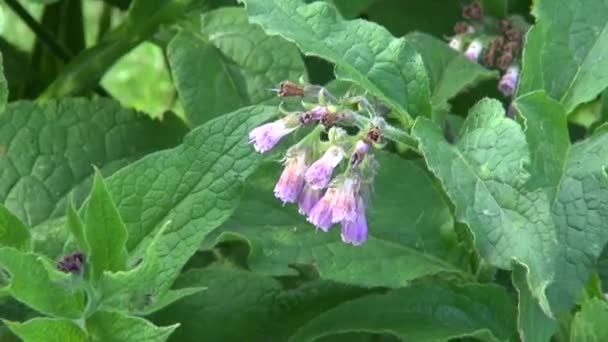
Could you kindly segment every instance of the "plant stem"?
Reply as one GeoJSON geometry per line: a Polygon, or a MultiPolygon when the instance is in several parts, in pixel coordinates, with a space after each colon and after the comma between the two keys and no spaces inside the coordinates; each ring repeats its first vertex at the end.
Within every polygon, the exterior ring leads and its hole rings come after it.
{"type": "Polygon", "coordinates": [[[48,48],[51,53],[64,62],[68,62],[72,56],[70,52],[58,42],[56,41],[55,37],[36,21],[22,5],[16,0],[6,0],[7,5],[17,14],[35,34],[40,41],[48,48]]]}

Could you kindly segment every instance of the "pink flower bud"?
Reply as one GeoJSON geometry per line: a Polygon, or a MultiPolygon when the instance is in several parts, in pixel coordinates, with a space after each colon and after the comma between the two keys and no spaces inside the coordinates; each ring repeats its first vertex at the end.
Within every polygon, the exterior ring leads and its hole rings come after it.
{"type": "Polygon", "coordinates": [[[316,189],[316,190],[325,188],[329,183],[334,169],[343,159],[344,155],[341,149],[336,146],[332,146],[325,152],[323,156],[311,165],[305,172],[305,179],[312,189],[316,189]]]}
{"type": "Polygon", "coordinates": [[[473,62],[477,62],[480,55],[483,49],[483,46],[480,40],[474,40],[474,41],[470,43],[464,53],[465,57],[472,61],[473,62]]]}
{"type": "Polygon", "coordinates": [[[322,191],[313,189],[309,185],[305,184],[298,198],[299,213],[303,215],[309,215],[313,207],[318,203],[322,196],[322,191]]]}
{"type": "Polygon", "coordinates": [[[276,197],[284,202],[282,203],[295,203],[299,196],[304,185],[304,173],[307,166],[305,162],[305,151],[299,151],[293,156],[286,156],[285,167],[274,189],[275,198],[276,197]]]}
{"type": "Polygon", "coordinates": [[[498,85],[498,89],[502,92],[504,96],[508,97],[513,95],[516,87],[519,75],[519,68],[516,66],[512,66],[507,69],[506,73],[501,77],[498,85]]]}
{"type": "Polygon", "coordinates": [[[363,199],[359,196],[357,203],[356,218],[351,221],[342,221],[341,228],[341,237],[344,242],[357,246],[362,244],[367,238],[368,229],[367,222],[365,214],[365,207],[363,199]]]}
{"type": "Polygon", "coordinates": [[[249,142],[253,143],[254,149],[258,152],[263,153],[270,150],[279,142],[281,138],[295,130],[298,126],[291,127],[287,127],[286,122],[286,118],[259,126],[250,131],[249,136],[249,142]]]}
{"type": "Polygon", "coordinates": [[[299,120],[302,125],[307,125],[315,122],[319,122],[324,115],[328,112],[327,108],[323,106],[317,106],[311,110],[303,113],[300,115],[299,120]]]}
{"type": "Polygon", "coordinates": [[[359,140],[355,145],[355,147],[351,156],[351,164],[353,167],[358,165],[369,151],[369,145],[365,142],[363,140],[359,140]]]}

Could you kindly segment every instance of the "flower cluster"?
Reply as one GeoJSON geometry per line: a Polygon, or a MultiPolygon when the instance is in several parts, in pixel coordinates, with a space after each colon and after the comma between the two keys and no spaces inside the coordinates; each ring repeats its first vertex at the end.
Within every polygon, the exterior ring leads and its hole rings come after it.
{"type": "Polygon", "coordinates": [[[65,273],[80,274],[82,270],[85,260],[83,252],[75,252],[65,256],[57,263],[57,269],[65,273]]]}
{"type": "Polygon", "coordinates": [[[516,17],[496,21],[491,18],[484,18],[484,12],[480,3],[476,1],[464,7],[462,16],[465,21],[458,22],[454,28],[454,33],[449,42],[449,46],[453,49],[463,53],[465,57],[474,62],[479,62],[489,68],[496,68],[503,74],[498,84],[498,89],[505,97],[509,98],[513,96],[518,82],[520,67],[519,67],[522,49],[522,37],[527,25],[522,18],[516,17]]]}
{"type": "Polygon", "coordinates": [[[313,128],[299,142],[287,149],[283,159],[284,168],[274,188],[274,196],[285,204],[293,203],[298,205],[300,214],[304,215],[308,221],[319,229],[326,232],[335,224],[341,224],[341,237],[344,242],[354,245],[361,245],[367,238],[368,228],[366,214],[367,202],[370,196],[373,180],[377,167],[371,149],[379,144],[385,122],[375,112],[364,98],[346,98],[338,101],[322,87],[310,85],[299,85],[285,80],[276,91],[280,97],[303,97],[302,106],[308,110],[288,112],[277,120],[257,127],[250,131],[249,139],[255,150],[261,153],[271,150],[283,137],[300,129],[313,128]],[[348,135],[346,127],[357,127],[357,133],[348,135]],[[308,93],[317,103],[305,102],[308,93]],[[333,98],[333,103],[326,101],[333,98]]]}

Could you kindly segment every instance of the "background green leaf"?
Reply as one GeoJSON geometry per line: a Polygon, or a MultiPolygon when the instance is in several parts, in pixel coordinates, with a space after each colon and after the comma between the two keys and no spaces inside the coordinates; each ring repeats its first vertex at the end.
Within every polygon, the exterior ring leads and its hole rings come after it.
{"type": "Polygon", "coordinates": [[[570,341],[602,341],[608,339],[608,328],[604,323],[608,318],[608,305],[605,301],[597,299],[592,299],[587,302],[583,303],[581,311],[577,313],[572,323],[570,341]]]}
{"type": "Polygon", "coordinates": [[[422,60],[411,45],[401,39],[396,39],[383,27],[364,21],[344,21],[333,6],[320,2],[304,5],[300,0],[243,0],[251,21],[261,25],[268,34],[281,36],[295,43],[306,54],[320,57],[336,64],[336,78],[352,81],[360,85],[392,109],[403,124],[409,124],[409,119],[419,115],[430,116],[430,92],[427,77],[422,60]]]}
{"type": "Polygon", "coordinates": [[[34,318],[34,319],[21,323],[4,321],[10,330],[24,341],[31,342],[45,341],[46,342],[86,342],[86,333],[83,331],[72,321],[64,319],[40,318],[34,318]]]}
{"type": "Polygon", "coordinates": [[[201,15],[200,26],[191,30],[187,29],[176,36],[169,45],[167,53],[179,95],[187,117],[191,124],[197,126],[215,117],[248,105],[262,103],[276,98],[276,94],[270,90],[284,80],[296,81],[306,74],[305,66],[298,50],[294,45],[278,37],[268,37],[259,26],[249,23],[245,11],[241,8],[222,8],[201,15]]]}

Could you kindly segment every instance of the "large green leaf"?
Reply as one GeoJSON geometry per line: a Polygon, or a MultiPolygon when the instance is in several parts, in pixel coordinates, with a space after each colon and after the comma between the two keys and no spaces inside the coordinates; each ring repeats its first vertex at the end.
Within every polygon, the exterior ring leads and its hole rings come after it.
{"type": "Polygon", "coordinates": [[[33,254],[21,252],[9,247],[4,247],[0,249],[0,265],[10,273],[10,282],[8,286],[2,289],[6,291],[19,301],[40,312],[49,315],[74,319],[79,318],[82,314],[84,307],[84,297],[82,292],[72,292],[60,284],[53,281],[50,272],[45,266],[40,256],[33,254]]]}
{"type": "Polygon", "coordinates": [[[146,116],[130,110],[122,109],[116,102],[105,100],[66,99],[62,101],[39,104],[24,101],[9,104],[5,112],[0,118],[0,201],[29,227],[37,225],[50,218],[64,215],[67,195],[73,190],[77,204],[81,203],[88,194],[91,184],[94,165],[107,175],[148,153],[175,145],[185,133],[183,126],[173,117],[166,117],[163,122],[150,120],[146,116]]]}
{"type": "Polygon", "coordinates": [[[93,280],[97,281],[101,276],[104,271],[121,271],[126,268],[127,258],[126,242],[127,240],[127,231],[99,172],[96,172],[95,178],[93,184],[91,194],[86,204],[86,209],[84,215],[84,235],[88,249],[87,264],[91,266],[90,274],[93,280]]]}
{"type": "Polygon", "coordinates": [[[608,304],[604,301],[597,299],[592,299],[582,304],[582,310],[578,313],[576,315],[572,323],[570,341],[593,342],[597,342],[606,341],[608,338],[608,327],[605,323],[608,319],[608,304]]]}
{"type": "Polygon", "coordinates": [[[447,101],[465,89],[485,80],[497,78],[498,74],[496,71],[491,71],[476,63],[471,62],[461,54],[450,48],[445,42],[424,33],[414,32],[404,37],[410,42],[422,56],[430,79],[432,95],[432,101],[434,106],[440,106],[445,105],[447,101]]]}
{"type": "Polygon", "coordinates": [[[27,251],[32,248],[30,232],[19,219],[4,207],[5,206],[0,205],[0,246],[5,246],[27,251]]]}
{"type": "Polygon", "coordinates": [[[179,321],[182,327],[174,333],[174,341],[199,341],[202,336],[211,341],[284,341],[302,325],[324,311],[344,301],[355,298],[368,292],[359,288],[323,281],[313,281],[294,289],[284,290],[277,280],[254,273],[241,270],[220,268],[190,270],[178,279],[176,286],[206,286],[208,290],[176,303],[151,317],[153,321],[162,324],[171,324],[179,321]]]}
{"type": "Polygon", "coordinates": [[[312,341],[321,337],[342,333],[362,331],[368,332],[387,333],[400,337],[404,341],[436,341],[469,336],[486,341],[508,340],[514,338],[516,305],[508,294],[500,287],[488,285],[476,285],[472,284],[460,287],[437,284],[422,284],[415,286],[394,290],[384,294],[376,294],[346,302],[320,315],[297,331],[290,341],[312,341]]]}
{"type": "Polygon", "coordinates": [[[90,340],[95,342],[118,341],[159,342],[166,341],[179,324],[163,327],[159,327],[140,317],[129,316],[123,313],[106,311],[99,311],[86,320],[86,327],[90,340]]]}
{"type": "Polygon", "coordinates": [[[553,98],[564,104],[567,112],[571,112],[577,105],[594,99],[608,84],[608,60],[602,58],[608,54],[608,1],[601,0],[563,1],[541,0],[535,2],[534,13],[537,19],[537,24],[529,34],[524,51],[523,64],[522,83],[519,87],[518,94],[522,95],[534,90],[543,89],[553,98]]]}
{"type": "Polygon", "coordinates": [[[165,229],[158,243],[156,252],[159,258],[159,275],[154,284],[157,293],[165,293],[189,257],[195,253],[204,237],[228,218],[238,204],[244,178],[254,171],[262,158],[247,142],[247,131],[276,115],[277,109],[272,107],[257,106],[244,108],[211,121],[193,131],[185,137],[183,144],[173,149],[151,154],[121,170],[107,180],[108,187],[129,232],[127,247],[134,262],[145,255],[147,247],[159,230],[165,229]]]}
{"type": "Polygon", "coordinates": [[[366,286],[384,286],[399,287],[418,277],[444,272],[460,272],[453,266],[436,257],[447,257],[456,247],[451,245],[452,221],[448,206],[443,201],[425,172],[412,162],[405,161],[390,155],[380,154],[381,167],[368,215],[371,238],[360,247],[355,247],[345,244],[340,240],[338,227],[328,234],[318,231],[301,216],[293,206],[285,207],[273,196],[272,187],[278,176],[278,164],[268,164],[249,180],[242,202],[234,215],[207,239],[207,248],[218,234],[221,241],[246,239],[252,248],[247,262],[253,270],[270,275],[294,274],[291,264],[310,264],[316,267],[322,278],[366,286]],[[397,183],[396,179],[408,180],[397,183]],[[403,271],[394,272],[395,268],[403,271]]]}
{"type": "Polygon", "coordinates": [[[392,109],[403,124],[409,125],[411,117],[431,115],[429,83],[421,57],[407,41],[394,38],[384,27],[362,20],[346,21],[339,15],[334,7],[323,2],[316,2],[305,6],[300,0],[243,0],[251,21],[260,24],[267,33],[281,36],[295,43],[306,54],[320,57],[336,64],[336,78],[352,81],[360,85],[392,109]]]}
{"type": "Polygon", "coordinates": [[[605,173],[608,157],[608,134],[599,134],[584,142],[568,147],[564,109],[540,91],[518,99],[516,106],[524,118],[526,126],[525,134],[516,122],[505,117],[503,107],[498,101],[484,100],[473,108],[462,129],[462,134],[455,145],[446,142],[442,131],[427,120],[419,120],[413,130],[420,142],[419,148],[426,158],[429,168],[437,175],[456,208],[456,219],[469,225],[475,237],[475,243],[482,257],[490,264],[502,268],[511,269],[514,260],[528,268],[527,280],[533,295],[540,303],[542,309],[549,315],[565,310],[573,304],[577,293],[586,281],[590,267],[608,239],[608,233],[601,226],[608,216],[608,178],[605,173]],[[555,139],[549,147],[538,135],[555,139]]]}
{"type": "Polygon", "coordinates": [[[31,342],[86,342],[86,334],[77,324],[72,321],[65,319],[39,318],[36,318],[22,323],[5,321],[4,322],[10,330],[24,341],[31,342]]]}
{"type": "Polygon", "coordinates": [[[196,31],[185,30],[174,38],[169,45],[167,52],[177,89],[187,117],[192,124],[197,126],[217,116],[248,105],[261,103],[276,98],[276,94],[270,90],[284,80],[296,80],[306,74],[304,63],[298,50],[294,45],[277,37],[268,37],[259,26],[248,23],[245,11],[241,8],[222,8],[201,15],[201,28],[196,31]]]}

